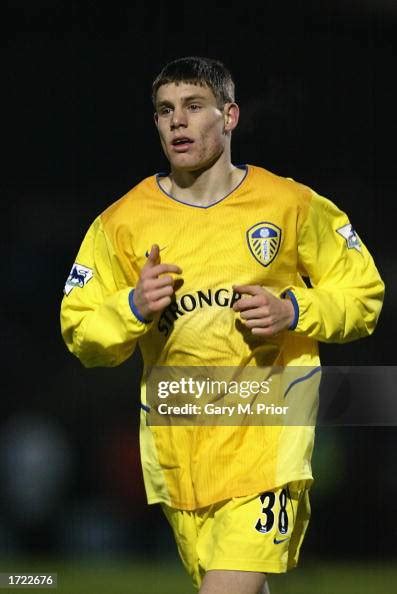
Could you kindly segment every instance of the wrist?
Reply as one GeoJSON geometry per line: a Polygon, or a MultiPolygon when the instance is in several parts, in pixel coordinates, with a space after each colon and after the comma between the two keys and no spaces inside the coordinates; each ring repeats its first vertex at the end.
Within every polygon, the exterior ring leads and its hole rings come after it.
{"type": "Polygon", "coordinates": [[[290,321],[288,328],[290,330],[295,330],[298,323],[299,317],[299,306],[295,295],[292,290],[288,290],[284,293],[283,297],[285,301],[288,305],[289,311],[291,316],[290,321]]]}
{"type": "Polygon", "coordinates": [[[147,324],[151,322],[152,320],[145,316],[140,310],[137,306],[134,299],[134,294],[135,290],[133,289],[132,289],[129,294],[129,302],[130,308],[134,316],[141,322],[147,324]]]}

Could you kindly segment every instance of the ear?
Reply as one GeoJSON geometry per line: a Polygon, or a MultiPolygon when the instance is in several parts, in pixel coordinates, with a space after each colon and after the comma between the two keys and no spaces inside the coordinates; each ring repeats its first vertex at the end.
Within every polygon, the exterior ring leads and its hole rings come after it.
{"type": "Polygon", "coordinates": [[[233,102],[234,103],[226,103],[224,107],[224,128],[225,132],[230,132],[235,129],[238,123],[239,119],[239,108],[237,104],[233,102]]]}
{"type": "Polygon", "coordinates": [[[156,111],[153,116],[154,118],[154,122],[157,128],[158,124],[158,115],[156,111]]]}

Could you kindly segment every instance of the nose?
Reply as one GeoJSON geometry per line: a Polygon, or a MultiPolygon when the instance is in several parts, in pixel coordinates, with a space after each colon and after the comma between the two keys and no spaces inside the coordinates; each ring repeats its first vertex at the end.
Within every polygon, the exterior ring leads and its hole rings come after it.
{"type": "Polygon", "coordinates": [[[187,120],[186,115],[183,109],[181,108],[175,107],[172,113],[172,117],[170,121],[171,129],[173,130],[180,127],[181,126],[186,127],[187,125],[187,120]]]}

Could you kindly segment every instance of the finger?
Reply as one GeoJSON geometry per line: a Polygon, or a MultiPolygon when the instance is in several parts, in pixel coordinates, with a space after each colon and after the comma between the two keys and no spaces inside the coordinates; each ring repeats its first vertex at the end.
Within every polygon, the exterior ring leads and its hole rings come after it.
{"type": "Polygon", "coordinates": [[[246,326],[251,329],[260,328],[267,328],[272,325],[270,320],[265,318],[260,318],[262,319],[251,319],[245,320],[245,326],[246,326]]]}
{"type": "Polygon", "coordinates": [[[251,329],[252,334],[254,335],[266,337],[272,337],[276,336],[279,332],[278,330],[271,326],[266,327],[262,328],[256,327],[251,329]]]}
{"type": "Polygon", "coordinates": [[[247,294],[253,296],[260,294],[263,292],[263,288],[261,286],[257,285],[233,285],[233,287],[234,291],[239,293],[242,294],[247,294]]]}
{"type": "Polygon", "coordinates": [[[153,303],[151,305],[151,309],[152,313],[161,311],[166,308],[170,304],[172,300],[171,296],[166,296],[162,298],[157,300],[153,303]]]}
{"type": "Polygon", "coordinates": [[[156,266],[154,265],[160,264],[161,260],[160,253],[160,249],[158,244],[153,244],[151,248],[151,250],[147,259],[146,266],[151,267],[156,266]]]}
{"type": "Polygon", "coordinates": [[[263,306],[263,302],[259,297],[255,295],[254,297],[243,297],[237,301],[233,305],[233,310],[236,312],[241,312],[249,310],[263,306]]]}
{"type": "Polygon", "coordinates": [[[182,272],[181,268],[177,265],[162,263],[164,264],[159,264],[152,266],[146,264],[142,272],[145,271],[144,275],[153,278],[165,273],[170,273],[181,274],[182,272]]]}
{"type": "Polygon", "coordinates": [[[253,309],[249,309],[242,311],[241,310],[240,317],[244,320],[252,320],[267,319],[269,315],[267,308],[260,307],[260,308],[257,307],[253,309]]]}
{"type": "Polygon", "coordinates": [[[166,276],[162,276],[151,279],[148,282],[148,286],[151,286],[154,290],[159,289],[166,286],[169,286],[173,287],[175,281],[173,277],[169,275],[164,275],[166,276]]]}
{"type": "Polygon", "coordinates": [[[173,286],[174,282],[171,276],[167,276],[163,277],[144,277],[141,281],[139,288],[140,292],[145,295],[145,298],[148,299],[148,296],[154,292],[166,286],[170,286],[173,291],[173,286]]]}
{"type": "Polygon", "coordinates": [[[158,301],[164,298],[165,297],[169,296],[169,297],[173,295],[174,291],[172,286],[167,285],[167,286],[157,289],[154,290],[147,294],[147,299],[150,304],[156,303],[158,301]]]}

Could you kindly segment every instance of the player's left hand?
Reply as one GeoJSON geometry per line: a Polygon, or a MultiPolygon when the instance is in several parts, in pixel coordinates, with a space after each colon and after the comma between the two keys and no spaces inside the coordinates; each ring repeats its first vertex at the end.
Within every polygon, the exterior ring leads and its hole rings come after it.
{"type": "Polygon", "coordinates": [[[294,310],[292,302],[288,298],[284,299],[275,296],[264,288],[258,285],[237,285],[232,288],[243,296],[233,304],[233,310],[240,313],[241,319],[246,326],[251,329],[252,334],[268,337],[273,336],[290,327],[294,319],[294,310]]]}

